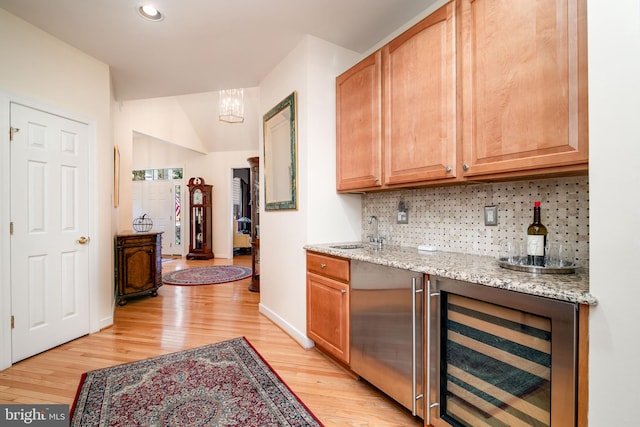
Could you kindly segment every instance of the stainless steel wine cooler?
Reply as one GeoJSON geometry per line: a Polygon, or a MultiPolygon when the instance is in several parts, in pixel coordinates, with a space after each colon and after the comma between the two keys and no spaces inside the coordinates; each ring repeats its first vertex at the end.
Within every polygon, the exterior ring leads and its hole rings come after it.
{"type": "Polygon", "coordinates": [[[427,338],[430,350],[427,357],[429,383],[426,402],[428,406],[427,421],[435,426],[546,426],[563,427],[576,426],[577,306],[571,303],[432,276],[428,285],[428,311],[427,338]]]}

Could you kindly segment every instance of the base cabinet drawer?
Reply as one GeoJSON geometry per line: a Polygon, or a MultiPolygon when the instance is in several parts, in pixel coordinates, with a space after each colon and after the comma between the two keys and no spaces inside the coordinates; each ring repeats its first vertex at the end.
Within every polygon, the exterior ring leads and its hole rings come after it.
{"type": "Polygon", "coordinates": [[[350,264],[348,259],[341,258],[309,252],[307,255],[307,271],[348,283],[350,280],[350,264]]]}

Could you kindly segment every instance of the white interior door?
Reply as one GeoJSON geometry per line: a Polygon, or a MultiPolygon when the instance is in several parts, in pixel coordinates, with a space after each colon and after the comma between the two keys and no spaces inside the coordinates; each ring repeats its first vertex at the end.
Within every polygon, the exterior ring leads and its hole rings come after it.
{"type": "Polygon", "coordinates": [[[152,230],[158,232],[163,232],[162,241],[162,255],[181,255],[181,249],[175,245],[175,200],[174,189],[175,181],[167,180],[150,180],[146,181],[134,181],[133,184],[133,211],[134,219],[145,214],[153,221],[153,226],[152,230]]]}
{"type": "Polygon", "coordinates": [[[11,161],[10,211],[13,230],[11,237],[11,305],[14,327],[12,331],[12,362],[18,361],[86,334],[90,332],[89,297],[88,175],[88,125],[11,102],[10,115],[11,127],[18,129],[10,143],[11,161]]]}
{"type": "Polygon", "coordinates": [[[149,187],[149,210],[152,214],[155,231],[163,232],[162,241],[162,255],[173,255],[174,231],[174,204],[175,202],[173,190],[173,181],[152,181],[149,187]]]}

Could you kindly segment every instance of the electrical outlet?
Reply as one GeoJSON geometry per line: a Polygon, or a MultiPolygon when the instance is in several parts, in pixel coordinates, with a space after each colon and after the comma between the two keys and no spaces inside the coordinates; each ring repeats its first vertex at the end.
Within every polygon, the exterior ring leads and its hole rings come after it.
{"type": "Polygon", "coordinates": [[[398,202],[397,217],[397,224],[408,224],[408,210],[404,201],[402,200],[398,202]]]}
{"type": "Polygon", "coordinates": [[[485,206],[484,209],[484,222],[485,226],[497,226],[498,222],[498,217],[497,206],[485,206]]]}

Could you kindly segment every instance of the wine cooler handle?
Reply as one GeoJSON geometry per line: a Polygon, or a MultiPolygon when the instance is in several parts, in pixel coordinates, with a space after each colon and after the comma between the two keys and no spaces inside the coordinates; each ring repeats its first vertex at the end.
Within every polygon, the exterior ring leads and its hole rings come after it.
{"type": "MultiPolygon", "coordinates": [[[[434,363],[433,356],[435,355],[437,359],[439,351],[437,351],[440,344],[439,342],[432,343],[432,335],[438,326],[431,323],[434,323],[432,308],[432,299],[439,299],[440,293],[436,291],[432,292],[431,285],[431,280],[427,280],[426,317],[426,348],[426,370],[427,384],[425,385],[426,403],[424,418],[427,425],[431,425],[431,409],[440,405],[437,399],[438,394],[437,391],[439,372],[438,368],[434,379],[432,376],[432,364],[434,363]],[[436,384],[436,402],[432,402],[432,384],[436,384]]],[[[436,359],[435,364],[439,363],[436,359]]]]}

